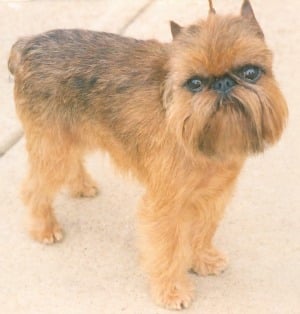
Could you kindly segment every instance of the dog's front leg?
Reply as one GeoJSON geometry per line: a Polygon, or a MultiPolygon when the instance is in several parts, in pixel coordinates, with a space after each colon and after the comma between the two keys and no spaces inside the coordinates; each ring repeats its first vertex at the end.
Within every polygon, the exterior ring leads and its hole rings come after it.
{"type": "Polygon", "coordinates": [[[142,265],[149,276],[152,295],[157,303],[169,309],[181,309],[189,306],[193,297],[193,286],[188,276],[187,272],[191,265],[190,228],[190,218],[188,214],[173,201],[168,200],[165,196],[160,198],[151,197],[148,195],[144,197],[139,215],[138,226],[139,235],[138,233],[142,261],[142,265]]]}
{"type": "Polygon", "coordinates": [[[191,243],[192,251],[192,270],[197,273],[203,276],[210,275],[217,275],[226,269],[228,262],[227,257],[225,256],[214,247],[213,242],[213,238],[219,222],[223,216],[224,210],[231,196],[233,187],[233,183],[231,183],[216,195],[204,197],[200,195],[198,201],[195,205],[195,213],[192,225],[191,243]]]}

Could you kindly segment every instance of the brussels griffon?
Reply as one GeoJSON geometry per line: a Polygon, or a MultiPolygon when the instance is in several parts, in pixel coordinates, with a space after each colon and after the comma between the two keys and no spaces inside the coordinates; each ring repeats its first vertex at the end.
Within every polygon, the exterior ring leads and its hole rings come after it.
{"type": "Polygon", "coordinates": [[[272,70],[272,54],[266,44],[263,33],[255,17],[249,1],[245,0],[239,16],[221,16],[216,14],[211,2],[208,18],[185,28],[171,21],[172,42],[165,44],[152,40],[143,41],[107,33],[82,30],[54,30],[35,36],[20,39],[13,45],[9,61],[9,69],[15,77],[14,93],[17,112],[24,126],[30,165],[29,175],[23,189],[23,199],[29,210],[29,232],[34,239],[46,243],[62,240],[62,230],[53,213],[52,202],[61,185],[67,185],[72,195],[90,197],[98,194],[96,185],[84,168],[83,157],[86,152],[97,149],[108,151],[116,166],[125,172],[130,171],[147,189],[142,200],[138,217],[139,240],[142,264],[149,276],[151,291],[156,302],[169,309],[181,309],[189,306],[193,297],[193,286],[187,273],[191,269],[200,275],[217,274],[226,268],[226,258],[213,246],[212,239],[225,206],[230,198],[237,177],[247,156],[261,152],[280,138],[287,119],[287,106],[274,78],[272,70]]]}

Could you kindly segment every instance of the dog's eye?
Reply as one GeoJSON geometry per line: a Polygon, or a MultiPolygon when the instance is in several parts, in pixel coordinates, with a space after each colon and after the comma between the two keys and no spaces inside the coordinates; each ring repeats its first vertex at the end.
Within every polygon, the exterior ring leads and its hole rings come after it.
{"type": "Polygon", "coordinates": [[[186,83],[186,87],[192,92],[194,93],[202,91],[202,90],[204,87],[204,81],[201,77],[197,76],[190,78],[186,83]]]}
{"type": "Polygon", "coordinates": [[[241,78],[246,81],[251,83],[255,83],[260,78],[262,71],[259,67],[250,65],[247,65],[239,70],[238,73],[241,78]]]}

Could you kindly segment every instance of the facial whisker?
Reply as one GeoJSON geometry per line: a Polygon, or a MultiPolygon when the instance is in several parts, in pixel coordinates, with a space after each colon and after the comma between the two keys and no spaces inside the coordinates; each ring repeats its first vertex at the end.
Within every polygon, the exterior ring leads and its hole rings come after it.
{"type": "Polygon", "coordinates": [[[182,127],[182,137],[184,137],[186,126],[186,125],[188,121],[191,117],[191,114],[189,115],[183,120],[182,127]]]}
{"type": "MultiPolygon", "coordinates": [[[[256,146],[261,147],[262,147],[262,118],[259,120],[261,120],[259,125],[255,119],[255,115],[253,111],[248,109],[248,107],[243,105],[243,102],[236,96],[234,96],[235,100],[240,104],[240,107],[244,109],[244,113],[246,114],[248,118],[252,118],[251,119],[255,125],[253,125],[252,130],[253,131],[255,132],[258,145],[256,146]]],[[[260,102],[261,110],[260,109],[261,114],[263,112],[262,105],[260,98],[258,97],[260,102]]],[[[255,93],[257,96],[259,96],[256,93],[255,93]]],[[[251,89],[252,91],[254,90],[252,89],[251,89]]]]}

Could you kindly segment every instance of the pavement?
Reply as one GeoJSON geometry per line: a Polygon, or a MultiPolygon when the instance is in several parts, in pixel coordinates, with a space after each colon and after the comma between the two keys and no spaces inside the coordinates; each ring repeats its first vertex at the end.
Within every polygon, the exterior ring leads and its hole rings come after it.
{"type": "MultiPolygon", "coordinates": [[[[10,47],[18,37],[37,33],[54,28],[83,28],[113,32],[140,38],[154,38],[165,41],[171,41],[168,20],[174,20],[184,26],[207,14],[207,3],[203,0],[149,0],[49,1],[2,1],[0,5],[0,210],[0,314],[161,314],[170,312],[157,307],[149,297],[145,277],[139,267],[135,242],[135,219],[136,205],[143,191],[142,187],[132,179],[122,178],[112,166],[108,156],[95,153],[87,158],[88,169],[101,187],[101,194],[94,199],[74,200],[64,190],[59,194],[55,202],[56,213],[66,233],[65,241],[53,246],[44,246],[29,239],[23,227],[25,209],[19,197],[19,189],[26,172],[27,164],[21,125],[15,115],[12,92],[13,80],[7,71],[7,60],[10,47]]],[[[195,278],[197,297],[190,309],[183,311],[188,314],[300,314],[300,122],[299,72],[300,40],[300,2],[296,0],[284,1],[280,0],[266,1],[252,0],[253,7],[275,56],[275,73],[288,102],[290,114],[289,124],[280,143],[263,155],[249,159],[243,171],[235,194],[216,236],[216,243],[230,256],[230,267],[219,277],[195,278]]],[[[238,12],[241,2],[236,0],[214,0],[217,12],[226,13],[238,12]]]]}

